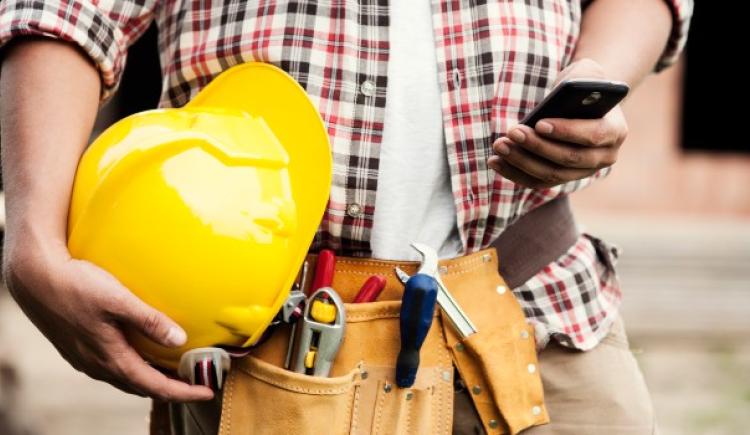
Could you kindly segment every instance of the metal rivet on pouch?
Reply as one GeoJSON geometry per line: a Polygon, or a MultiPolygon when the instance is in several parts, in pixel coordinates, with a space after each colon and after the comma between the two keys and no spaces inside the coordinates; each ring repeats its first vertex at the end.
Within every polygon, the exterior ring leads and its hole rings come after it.
{"type": "Polygon", "coordinates": [[[366,379],[368,378],[369,374],[367,371],[363,371],[362,373],[361,371],[361,379],[365,380],[366,379]]]}
{"type": "Polygon", "coordinates": [[[482,390],[480,386],[476,385],[472,387],[472,392],[476,395],[480,394],[482,390]]]}
{"type": "Polygon", "coordinates": [[[459,352],[463,352],[464,350],[464,345],[461,343],[457,343],[455,346],[455,350],[459,352]]]}
{"type": "Polygon", "coordinates": [[[503,285],[498,285],[496,289],[496,292],[500,295],[502,295],[506,293],[507,289],[507,287],[503,285]]]}
{"type": "Polygon", "coordinates": [[[392,385],[390,383],[386,383],[384,386],[384,391],[387,393],[391,392],[392,388],[392,385]]]}
{"type": "Polygon", "coordinates": [[[447,382],[450,382],[451,380],[451,373],[448,371],[443,371],[442,374],[442,379],[447,382]]]}
{"type": "Polygon", "coordinates": [[[448,273],[448,267],[446,266],[440,266],[439,268],[439,272],[442,276],[443,275],[448,273]]]}
{"type": "Polygon", "coordinates": [[[413,396],[413,393],[411,392],[407,392],[405,398],[408,402],[408,400],[412,400],[413,396]]]}
{"type": "Polygon", "coordinates": [[[491,261],[491,256],[489,254],[485,254],[482,256],[482,260],[486,263],[491,261]]]}
{"type": "Polygon", "coordinates": [[[495,419],[491,419],[488,424],[490,428],[497,428],[499,424],[497,420],[495,419]]]}

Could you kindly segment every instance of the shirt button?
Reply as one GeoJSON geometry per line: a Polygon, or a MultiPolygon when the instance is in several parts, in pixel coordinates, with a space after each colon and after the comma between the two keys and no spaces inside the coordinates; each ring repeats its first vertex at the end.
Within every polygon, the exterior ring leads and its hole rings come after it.
{"type": "Polygon", "coordinates": [[[507,287],[503,285],[498,285],[496,289],[497,293],[500,295],[502,295],[506,293],[507,289],[507,287]]]}
{"type": "Polygon", "coordinates": [[[529,334],[528,331],[524,330],[522,330],[520,334],[520,337],[523,339],[527,339],[529,338],[529,334]]]}
{"type": "Polygon", "coordinates": [[[368,97],[374,95],[376,90],[376,87],[374,82],[370,80],[366,80],[361,84],[360,89],[361,93],[368,97]]]}
{"type": "Polygon", "coordinates": [[[541,414],[541,410],[542,411],[540,406],[534,406],[531,411],[534,416],[537,416],[541,414]]]}
{"type": "Polygon", "coordinates": [[[352,203],[347,206],[347,210],[346,211],[347,215],[348,215],[353,218],[357,218],[361,216],[362,214],[362,208],[360,205],[356,203],[352,203]]]}
{"type": "Polygon", "coordinates": [[[527,366],[528,372],[532,374],[536,372],[536,368],[535,364],[528,364],[528,368],[527,366]]]}

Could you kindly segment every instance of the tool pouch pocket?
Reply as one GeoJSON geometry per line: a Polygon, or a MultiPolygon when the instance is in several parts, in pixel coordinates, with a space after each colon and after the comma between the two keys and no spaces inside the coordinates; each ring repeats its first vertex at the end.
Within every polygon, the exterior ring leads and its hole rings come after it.
{"type": "Polygon", "coordinates": [[[350,432],[352,410],[361,378],[359,369],[355,368],[345,375],[334,377],[314,377],[285,370],[263,361],[253,356],[247,356],[237,363],[237,368],[232,371],[225,386],[220,434],[279,434],[284,433],[307,434],[341,434],[350,432]]]}
{"type": "Polygon", "coordinates": [[[395,364],[400,347],[399,324],[400,300],[358,304],[345,304],[347,320],[345,338],[333,365],[330,377],[316,377],[295,373],[281,368],[288,337],[282,334],[275,335],[254,354],[236,362],[225,385],[220,434],[278,434],[283,433],[306,434],[445,434],[451,431],[453,398],[452,363],[438,319],[430,330],[421,351],[421,363],[414,386],[405,390],[395,385],[395,364]]]}
{"type": "Polygon", "coordinates": [[[435,393],[434,386],[426,389],[403,389],[395,388],[385,380],[378,381],[375,405],[375,413],[373,417],[370,433],[374,435],[405,434],[426,434],[441,433],[439,429],[432,424],[435,393]]]}

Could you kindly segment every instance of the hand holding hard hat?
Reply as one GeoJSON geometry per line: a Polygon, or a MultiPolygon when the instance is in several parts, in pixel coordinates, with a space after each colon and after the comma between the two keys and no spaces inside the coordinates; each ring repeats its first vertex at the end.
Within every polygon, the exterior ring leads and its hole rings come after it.
{"type": "Polygon", "coordinates": [[[256,62],[233,67],[220,75],[183,108],[148,111],[120,120],[98,137],[82,157],[75,180],[68,225],[68,246],[72,255],[105,269],[142,300],[171,317],[187,332],[188,340],[182,348],[168,349],[131,330],[128,336],[132,344],[147,360],[174,370],[182,354],[190,349],[219,346],[251,346],[260,338],[286,298],[320,222],[328,197],[331,175],[330,149],[324,124],[305,92],[292,78],[276,67],[256,62]]]}

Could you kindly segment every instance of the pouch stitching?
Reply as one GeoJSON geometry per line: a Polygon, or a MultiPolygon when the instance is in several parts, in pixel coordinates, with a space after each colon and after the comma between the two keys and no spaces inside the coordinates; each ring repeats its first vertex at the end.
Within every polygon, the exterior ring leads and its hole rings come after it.
{"type": "Polygon", "coordinates": [[[448,268],[449,274],[451,270],[458,271],[464,270],[465,271],[471,270],[475,268],[479,265],[488,264],[481,258],[484,256],[478,256],[477,258],[461,261],[456,264],[448,264],[443,266],[448,268]]]}
{"type": "MultiPolygon", "coordinates": [[[[454,276],[461,275],[472,272],[475,270],[485,266],[486,263],[480,258],[478,261],[473,260],[464,264],[459,265],[447,266],[449,270],[445,273],[441,274],[441,276],[454,276]]],[[[493,270],[497,268],[494,266],[493,270]]]]}
{"type": "Polygon", "coordinates": [[[342,394],[344,393],[353,386],[353,376],[349,374],[349,383],[346,385],[338,387],[326,388],[305,388],[292,385],[270,379],[266,376],[249,371],[246,367],[242,366],[239,369],[248,375],[266,383],[291,391],[300,393],[321,395],[332,394],[342,394]]]}
{"type": "MultiPolygon", "coordinates": [[[[359,261],[342,259],[338,259],[336,264],[345,264],[359,267],[363,266],[380,267],[385,268],[394,267],[400,265],[409,265],[418,266],[419,262],[385,262],[359,261]]],[[[474,266],[478,264],[484,264],[483,255],[477,255],[476,258],[469,259],[461,258],[453,262],[457,264],[450,264],[444,265],[450,269],[454,269],[458,267],[463,267],[465,271],[473,268],[469,266],[474,266]]],[[[347,269],[341,268],[334,271],[338,273],[351,273],[355,274],[368,275],[372,274],[372,271],[362,271],[358,269],[347,269]]],[[[489,249],[487,255],[494,256],[489,249]]]]}
{"type": "MultiPolygon", "coordinates": [[[[446,408],[450,405],[444,396],[446,389],[445,385],[439,384],[439,382],[445,383],[442,379],[442,374],[438,373],[438,382],[433,385],[440,385],[440,395],[438,393],[437,408],[442,416],[444,417],[437,419],[437,425],[438,433],[445,433],[447,429],[443,432],[443,428],[449,426],[448,419],[452,417],[452,410],[442,409],[446,408]]],[[[436,347],[435,351],[440,354],[438,359],[441,365],[438,370],[450,368],[452,373],[453,367],[453,363],[450,351],[444,347],[436,347]]],[[[447,345],[447,338],[443,329],[443,320],[441,316],[439,320],[438,336],[442,343],[447,345]]],[[[452,383],[450,383],[450,387],[452,391],[452,383]]]]}
{"type": "MultiPolygon", "coordinates": [[[[236,375],[230,373],[225,386],[224,395],[223,399],[226,406],[226,419],[224,415],[222,415],[221,419],[222,429],[222,435],[227,435],[231,434],[231,421],[233,398],[233,394],[236,375]]],[[[223,410],[222,414],[224,414],[223,410]]]]}
{"type": "Polygon", "coordinates": [[[347,376],[347,384],[336,387],[320,388],[304,388],[271,379],[269,376],[256,372],[251,371],[248,367],[242,365],[238,368],[249,376],[280,388],[299,393],[324,395],[325,394],[342,394],[349,390],[355,382],[355,375],[350,372],[347,376]]]}
{"type": "Polygon", "coordinates": [[[354,269],[338,268],[340,269],[335,269],[335,274],[340,274],[344,273],[358,275],[368,275],[368,276],[373,274],[373,271],[354,269]]]}
{"type": "Polygon", "coordinates": [[[352,430],[352,406],[355,399],[356,392],[357,386],[355,385],[351,394],[351,397],[347,397],[347,412],[344,414],[350,418],[344,418],[343,421],[344,427],[346,427],[347,419],[349,422],[349,433],[352,433],[351,428],[352,430]]]}
{"type": "Polygon", "coordinates": [[[359,413],[360,387],[359,385],[355,386],[353,404],[353,408],[351,412],[351,420],[350,429],[349,433],[356,433],[359,421],[358,422],[359,413]]]}
{"type": "MultiPolygon", "coordinates": [[[[395,312],[391,312],[387,310],[383,310],[379,311],[370,313],[366,312],[353,314],[347,311],[347,317],[346,319],[347,323],[352,323],[362,321],[366,321],[398,318],[400,314],[395,312]]],[[[439,310],[436,311],[433,317],[439,317],[439,310]]]]}
{"type": "Polygon", "coordinates": [[[373,434],[380,434],[380,428],[384,403],[385,395],[387,393],[383,393],[383,387],[379,381],[378,386],[376,408],[377,412],[375,416],[375,424],[373,428],[373,434]]]}
{"type": "MultiPolygon", "coordinates": [[[[346,264],[354,266],[366,266],[387,268],[391,267],[395,267],[401,265],[407,265],[418,266],[420,262],[416,261],[411,262],[407,261],[379,262],[375,261],[362,261],[342,259],[339,257],[336,262],[338,264],[346,264]]],[[[338,268],[336,271],[337,272],[341,271],[338,268]]]]}
{"type": "Polygon", "coordinates": [[[411,434],[411,415],[413,411],[413,407],[412,402],[417,399],[416,398],[416,393],[411,393],[415,396],[411,398],[413,399],[412,400],[406,401],[405,418],[405,424],[406,434],[411,434]]]}
{"type": "Polygon", "coordinates": [[[347,313],[347,321],[362,320],[373,320],[389,318],[399,318],[399,313],[392,312],[388,310],[382,310],[375,312],[369,313],[365,313],[351,314],[347,313]]]}

